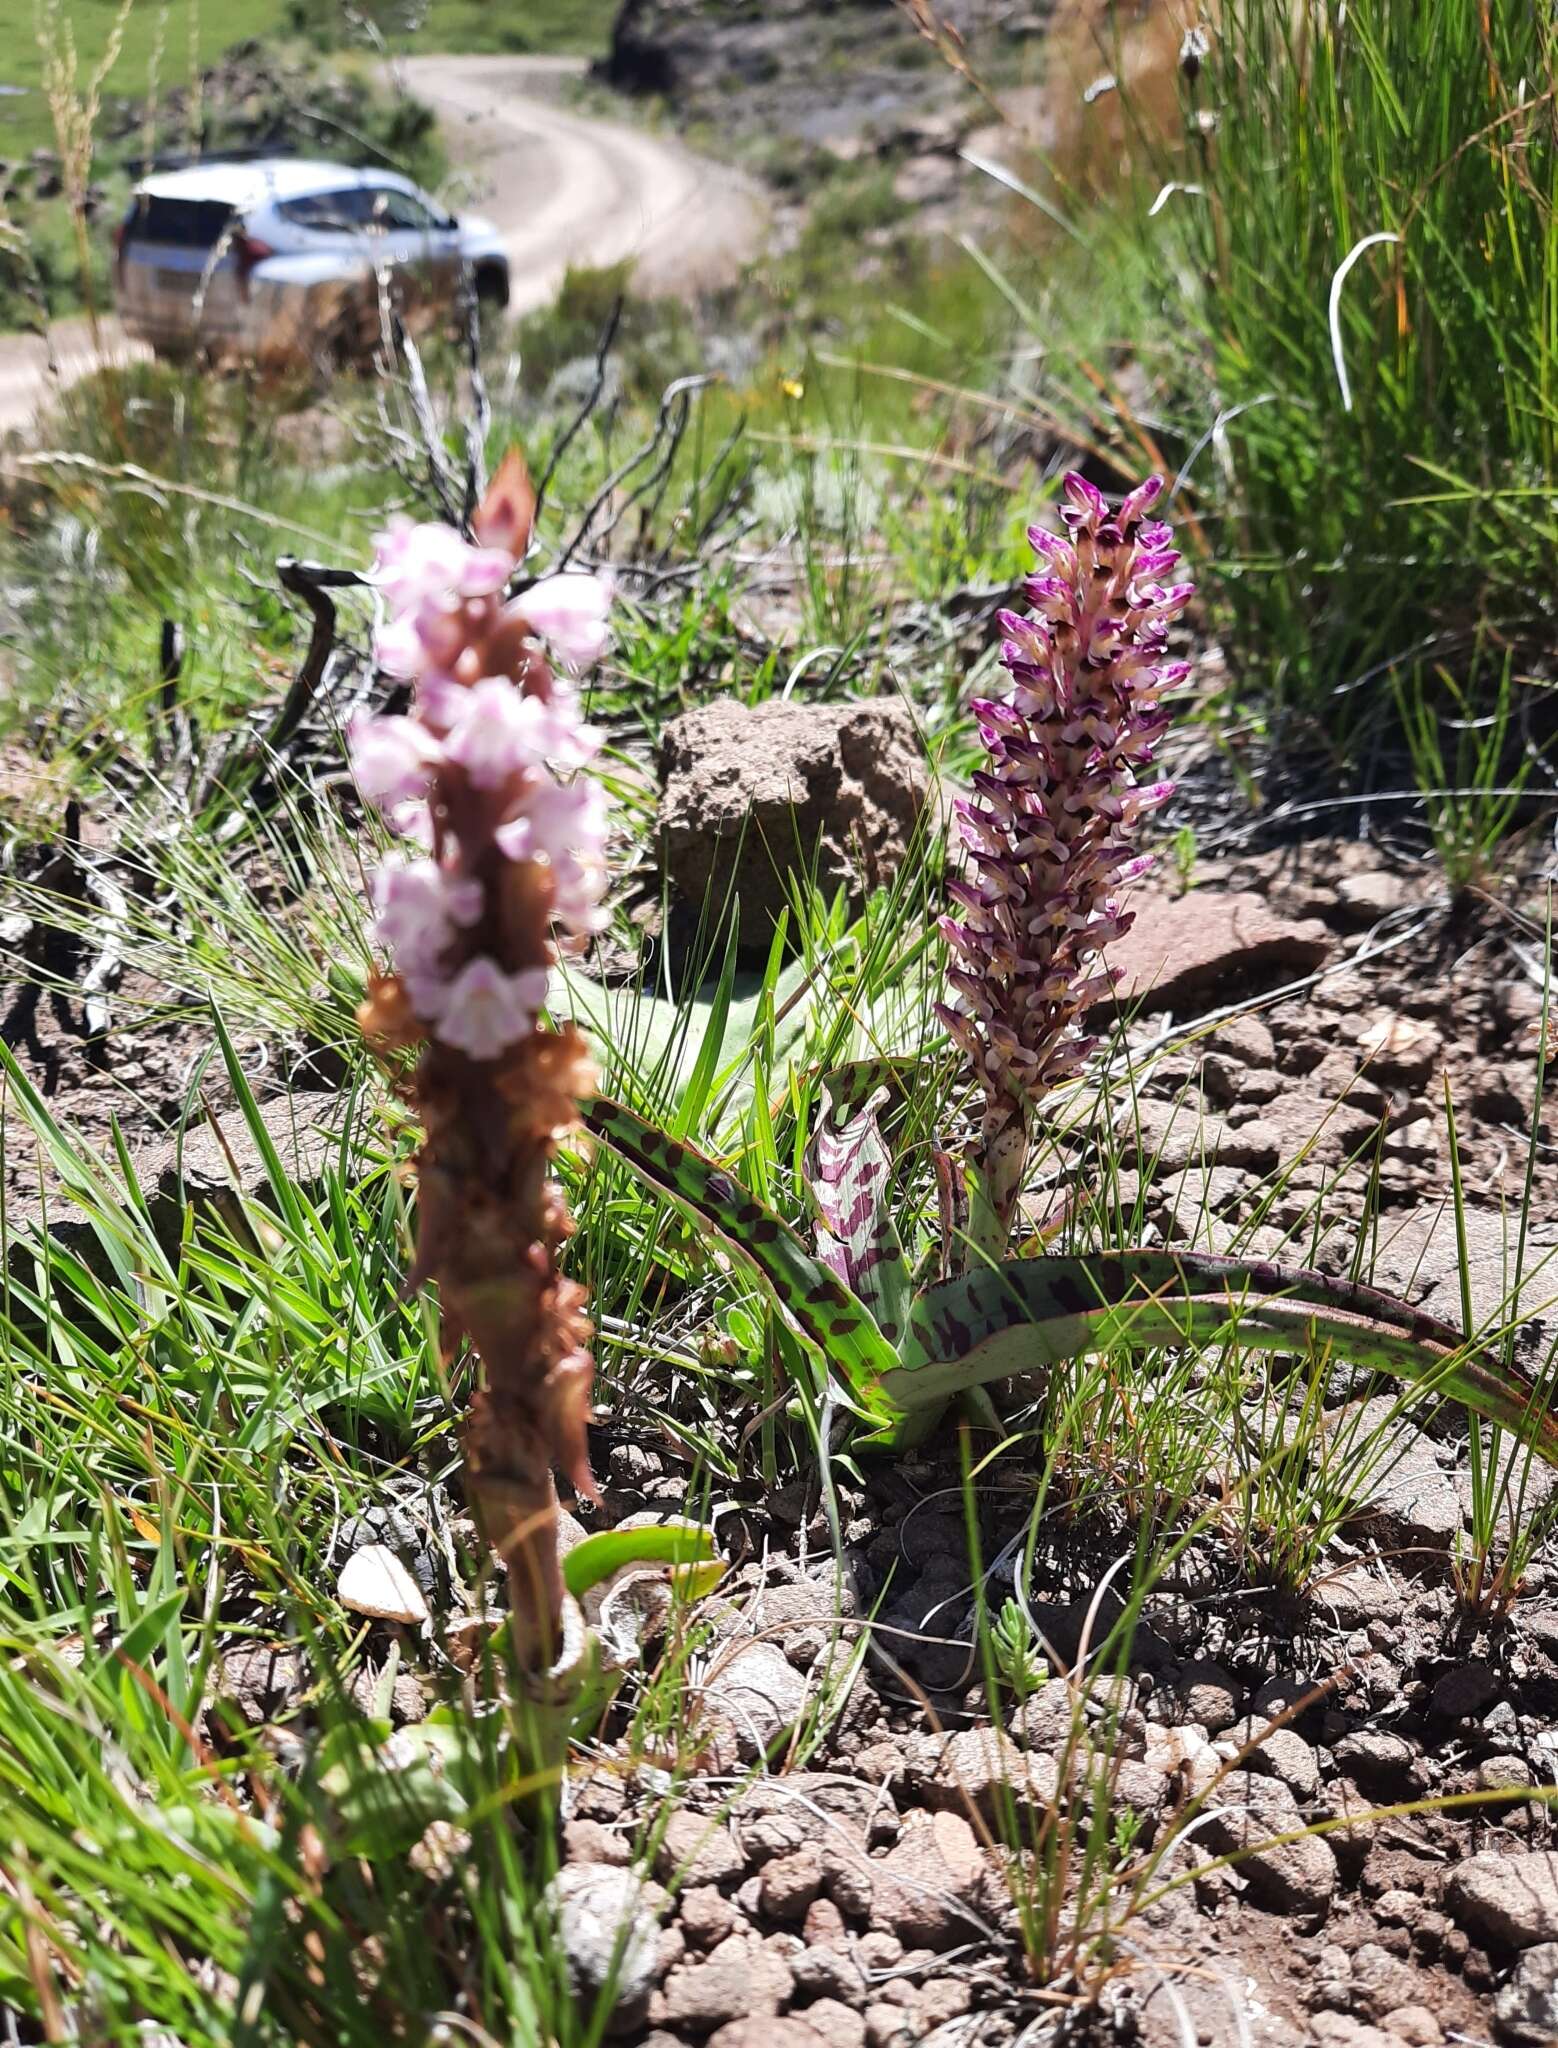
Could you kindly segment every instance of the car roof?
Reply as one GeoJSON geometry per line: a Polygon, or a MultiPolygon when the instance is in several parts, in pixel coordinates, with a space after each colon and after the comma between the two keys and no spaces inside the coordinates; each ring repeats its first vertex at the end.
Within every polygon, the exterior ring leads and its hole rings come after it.
{"type": "Polygon", "coordinates": [[[371,185],[413,193],[417,188],[403,176],[373,167],[353,167],[330,162],[281,157],[200,163],[149,175],[136,187],[137,193],[153,197],[215,202],[241,209],[268,202],[371,185]]]}

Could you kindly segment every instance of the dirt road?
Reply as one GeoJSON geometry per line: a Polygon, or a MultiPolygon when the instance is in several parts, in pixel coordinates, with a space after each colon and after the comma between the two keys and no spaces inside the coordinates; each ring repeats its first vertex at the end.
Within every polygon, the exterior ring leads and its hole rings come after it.
{"type": "MultiPolygon", "coordinates": [[[[696,156],[671,140],[568,109],[559,98],[567,80],[582,71],[582,59],[489,56],[415,56],[394,67],[408,90],[434,108],[443,126],[448,154],[460,174],[448,193],[455,210],[480,212],[497,224],[511,260],[514,312],[528,312],[552,298],[569,264],[607,265],[631,258],[638,290],[661,294],[707,287],[735,275],[763,233],[763,209],[755,189],[728,168],[696,156]]],[[[56,322],[47,336],[0,334],[0,430],[28,425],[53,393],[104,362],[145,357],[110,318],[100,322],[97,348],[85,319],[56,322]]]]}

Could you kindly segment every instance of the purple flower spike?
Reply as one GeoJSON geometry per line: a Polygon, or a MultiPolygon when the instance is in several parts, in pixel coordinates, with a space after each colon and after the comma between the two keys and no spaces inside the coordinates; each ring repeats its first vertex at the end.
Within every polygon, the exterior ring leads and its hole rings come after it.
{"type": "Polygon", "coordinates": [[[1135,488],[1115,511],[1088,481],[1073,474],[1064,480],[1061,514],[1067,538],[1029,529],[1041,567],[1027,584],[1033,612],[998,614],[1011,695],[974,706],[989,765],[973,777],[974,794],[954,807],[971,879],[951,890],[959,914],[940,921],[952,958],[948,979],[958,1007],[937,1006],[940,1018],[971,1060],[986,1103],[979,1163],[994,1222],[1005,1234],[1020,1190],[1031,1113],[1044,1095],[1076,1068],[1095,1043],[1080,1030],[1083,1014],[1119,979],[1096,956],[1134,922],[1113,893],[1152,865],[1126,842],[1131,826],[1172,794],[1172,784],[1149,776],[1154,745],[1169,722],[1159,696],[1185,679],[1189,665],[1164,659],[1168,628],[1191,596],[1192,585],[1166,581],[1179,559],[1163,521],[1147,518],[1163,488],[1156,476],[1135,488]]]}

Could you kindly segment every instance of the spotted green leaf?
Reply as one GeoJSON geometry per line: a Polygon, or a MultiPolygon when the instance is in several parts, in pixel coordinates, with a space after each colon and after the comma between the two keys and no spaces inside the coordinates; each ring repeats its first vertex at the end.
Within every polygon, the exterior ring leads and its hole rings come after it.
{"type": "Polygon", "coordinates": [[[892,1415],[881,1387],[886,1373],[898,1366],[897,1354],[862,1301],[805,1247],[798,1234],[721,1167],[621,1103],[598,1095],[584,1109],[585,1126],[612,1152],[658,1192],[708,1226],[736,1253],[757,1268],[779,1307],[821,1357],[853,1408],[879,1425],[892,1415]]]}
{"type": "Polygon", "coordinates": [[[1062,1360],[1114,1347],[1218,1342],[1269,1352],[1300,1352],[1324,1343],[1348,1360],[1426,1388],[1512,1430],[1549,1462],[1558,1463],[1558,1421],[1533,1383],[1516,1368],[1485,1352],[1471,1352],[1460,1332],[1383,1291],[1299,1268],[1200,1254],[1132,1250],[1083,1258],[1045,1257],[1004,1263],[930,1288],[916,1298],[901,1364],[886,1376],[886,1393],[903,1411],[934,1411],[972,1386],[1038,1372],[1062,1360]]]}

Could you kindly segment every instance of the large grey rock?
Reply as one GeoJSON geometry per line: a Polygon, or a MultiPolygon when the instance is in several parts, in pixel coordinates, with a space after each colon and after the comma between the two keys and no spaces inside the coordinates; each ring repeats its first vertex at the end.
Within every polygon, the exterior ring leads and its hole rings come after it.
{"type": "Polygon", "coordinates": [[[741,942],[749,950],[767,948],[796,876],[814,874],[827,894],[844,885],[853,899],[890,881],[902,862],[930,794],[930,775],[905,706],[891,700],[835,704],[802,704],[774,699],[752,708],[725,697],[687,713],[669,723],[661,740],[661,837],[666,873],[689,906],[717,913],[730,890],[739,897],[741,942]]]}
{"type": "Polygon", "coordinates": [[[1507,1984],[1502,1986],[1495,2001],[1494,2018],[1499,2037],[1519,2048],[1547,2048],[1558,2039],[1558,1943],[1547,1942],[1525,1950],[1507,1984]]]}
{"type": "Polygon", "coordinates": [[[645,2017],[657,1967],[661,1919],[670,1901],[666,1891],[630,1870],[606,1865],[570,1864],[559,1872],[548,1889],[572,1992],[582,2009],[590,2010],[609,1985],[613,2004],[611,2031],[636,2029],[645,2017]]]}
{"type": "Polygon", "coordinates": [[[1525,1949],[1558,1941],[1558,1851],[1514,1852],[1491,1850],[1473,1855],[1451,1872],[1444,1895],[1448,1909],[1475,1939],[1503,1948],[1525,1949]]]}

